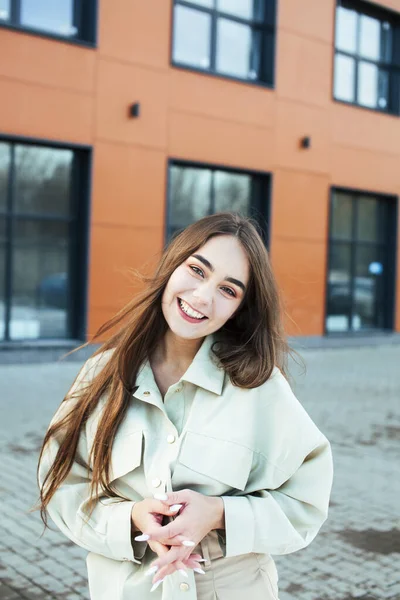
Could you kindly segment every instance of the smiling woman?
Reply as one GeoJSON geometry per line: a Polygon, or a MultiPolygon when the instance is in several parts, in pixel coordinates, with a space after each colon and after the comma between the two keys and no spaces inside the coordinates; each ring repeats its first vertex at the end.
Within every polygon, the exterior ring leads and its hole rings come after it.
{"type": "Polygon", "coordinates": [[[330,444],[295,397],[286,379],[286,364],[289,351],[284,332],[279,294],[264,243],[253,222],[234,213],[219,213],[194,222],[171,241],[145,290],[99,330],[92,342],[116,326],[120,327],[86,362],[53,419],[43,442],[38,468],[41,516],[47,525],[47,513],[67,537],[90,552],[87,560],[91,600],[141,600],[152,597],[173,600],[183,590],[189,600],[242,600],[246,593],[253,600],[278,600],[278,575],[271,555],[294,552],[310,544],[327,518],[333,471],[330,444]]]}

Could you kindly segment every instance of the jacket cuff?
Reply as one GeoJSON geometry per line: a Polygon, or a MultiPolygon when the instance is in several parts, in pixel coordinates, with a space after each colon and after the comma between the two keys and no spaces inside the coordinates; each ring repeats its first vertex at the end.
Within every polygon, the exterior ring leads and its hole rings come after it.
{"type": "Polygon", "coordinates": [[[141,564],[135,555],[131,540],[131,513],[135,502],[131,501],[124,501],[113,504],[109,517],[107,527],[107,544],[112,554],[116,560],[128,560],[136,563],[141,564]]]}
{"type": "Polygon", "coordinates": [[[239,555],[246,554],[253,552],[254,544],[254,520],[252,508],[248,499],[243,496],[221,496],[224,503],[225,515],[226,557],[231,557],[239,555]]]}

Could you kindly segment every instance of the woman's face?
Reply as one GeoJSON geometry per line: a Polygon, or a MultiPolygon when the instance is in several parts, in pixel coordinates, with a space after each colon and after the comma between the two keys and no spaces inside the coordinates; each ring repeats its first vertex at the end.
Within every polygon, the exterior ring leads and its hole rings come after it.
{"type": "Polygon", "coordinates": [[[162,298],[162,311],[169,327],[174,334],[185,339],[192,339],[201,338],[218,330],[230,319],[241,304],[249,278],[249,266],[247,257],[241,244],[235,237],[228,235],[219,235],[210,239],[173,272],[164,291],[162,298]]]}

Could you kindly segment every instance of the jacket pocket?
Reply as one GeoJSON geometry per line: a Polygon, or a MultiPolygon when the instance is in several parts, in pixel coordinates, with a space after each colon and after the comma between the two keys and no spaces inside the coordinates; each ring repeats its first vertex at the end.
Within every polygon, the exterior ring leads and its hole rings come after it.
{"type": "Polygon", "coordinates": [[[233,442],[191,432],[187,432],[183,441],[178,462],[191,470],[223,483],[230,488],[244,491],[247,483],[252,464],[253,456],[252,450],[233,442]]]}
{"type": "Polygon", "coordinates": [[[140,430],[121,437],[116,436],[113,445],[111,457],[110,482],[117,479],[139,467],[142,461],[142,450],[143,434],[142,430],[140,430]]]}

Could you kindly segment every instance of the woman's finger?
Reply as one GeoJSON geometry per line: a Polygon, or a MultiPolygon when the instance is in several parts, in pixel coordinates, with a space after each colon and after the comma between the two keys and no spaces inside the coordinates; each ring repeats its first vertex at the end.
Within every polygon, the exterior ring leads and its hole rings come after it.
{"type": "Polygon", "coordinates": [[[148,543],[153,552],[157,554],[158,558],[168,553],[169,549],[168,547],[159,542],[155,541],[152,541],[148,543]]]}
{"type": "Polygon", "coordinates": [[[173,546],[167,553],[162,556],[157,558],[152,564],[153,566],[157,566],[159,570],[163,567],[172,563],[176,561],[185,561],[189,557],[190,553],[184,547],[178,548],[180,547],[173,546]]]}
{"type": "Polygon", "coordinates": [[[156,499],[149,499],[148,507],[150,512],[157,514],[160,514],[168,516],[175,516],[179,513],[183,506],[182,504],[174,504],[170,505],[169,503],[156,499]]]}
{"type": "Polygon", "coordinates": [[[173,573],[177,570],[174,564],[168,564],[158,569],[156,573],[154,575],[152,581],[153,585],[157,583],[159,581],[163,579],[168,575],[172,574],[173,573]]]}

